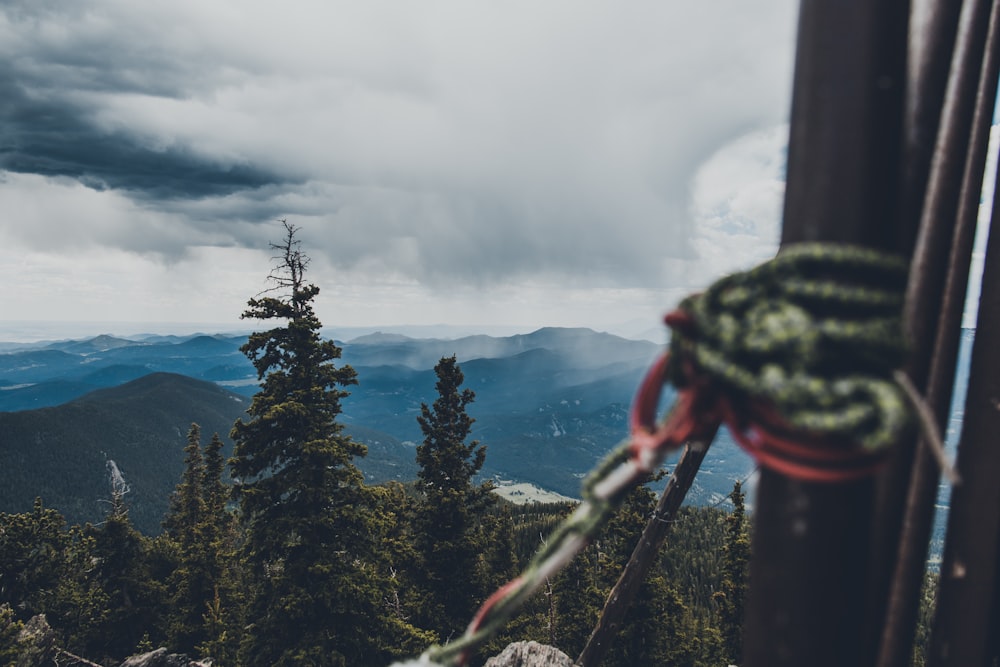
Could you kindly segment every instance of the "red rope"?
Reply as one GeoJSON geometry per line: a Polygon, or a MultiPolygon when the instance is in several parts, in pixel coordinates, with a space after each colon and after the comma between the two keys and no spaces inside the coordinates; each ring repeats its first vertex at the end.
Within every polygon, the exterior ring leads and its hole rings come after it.
{"type": "MultiPolygon", "coordinates": [[[[804,481],[834,483],[850,481],[876,473],[887,460],[883,452],[868,453],[855,444],[832,440],[821,435],[792,430],[771,405],[758,401],[748,402],[743,410],[734,408],[734,400],[718,389],[717,384],[689,363],[683,364],[688,384],[679,390],[673,409],[661,424],[656,425],[656,415],[670,358],[668,352],[656,360],[644,378],[634,400],[630,416],[631,443],[630,448],[632,458],[641,468],[658,452],[670,451],[713,431],[722,422],[728,427],[735,441],[762,466],[792,478],[804,481]]],[[[668,315],[669,324],[684,326],[683,313],[668,315]]]]}
{"type": "Polygon", "coordinates": [[[841,483],[869,476],[879,471],[886,461],[885,452],[868,452],[851,443],[826,438],[821,435],[802,432],[786,432],[787,426],[770,405],[759,404],[748,410],[745,416],[739,416],[728,398],[723,398],[719,404],[725,423],[736,442],[762,466],[794,479],[810,482],[841,483]]]}
{"type": "Polygon", "coordinates": [[[657,426],[656,417],[670,359],[669,353],[664,353],[652,365],[641,383],[633,402],[629,418],[630,432],[630,448],[633,459],[640,459],[655,451],[668,451],[682,447],[686,443],[712,432],[720,421],[713,407],[714,394],[704,382],[692,384],[679,390],[673,407],[665,420],[657,426]]]}

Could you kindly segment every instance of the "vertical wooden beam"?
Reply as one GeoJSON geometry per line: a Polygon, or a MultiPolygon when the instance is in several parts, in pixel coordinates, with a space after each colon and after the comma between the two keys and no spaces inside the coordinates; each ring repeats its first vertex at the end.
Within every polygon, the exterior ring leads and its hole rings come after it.
{"type": "Polygon", "coordinates": [[[782,245],[810,241],[844,242],[906,254],[914,235],[913,229],[898,226],[896,213],[900,163],[901,128],[909,5],[908,0],[849,0],[802,0],[800,13],[791,119],[782,245]]]}
{"type": "MultiPolygon", "coordinates": [[[[998,16],[990,0],[967,0],[963,6],[940,129],[911,277],[907,323],[915,338],[932,344],[932,354],[915,354],[908,370],[913,378],[920,363],[925,370],[924,394],[944,431],[950,408],[965,297],[993,108],[996,96],[997,58],[987,50],[988,33],[993,33],[994,49],[998,16]],[[935,310],[920,311],[937,302],[935,310]]],[[[909,665],[940,477],[939,467],[923,442],[915,451],[894,576],[891,587],[884,636],[878,663],[882,667],[903,667],[909,665]]]]}
{"type": "MultiPolygon", "coordinates": [[[[916,233],[922,214],[927,184],[937,137],[962,3],[957,0],[926,0],[915,4],[911,13],[908,55],[908,78],[904,104],[902,177],[900,187],[899,217],[901,226],[916,233]]],[[[866,615],[869,634],[866,640],[866,655],[875,656],[879,650],[890,582],[894,573],[905,503],[913,465],[914,447],[897,447],[877,484],[874,523],[877,528],[873,536],[869,572],[870,585],[866,615]]],[[[911,330],[912,360],[907,371],[916,386],[924,386],[927,378],[932,340],[921,339],[911,330]]],[[[910,310],[916,317],[928,317],[938,303],[927,293],[925,298],[910,310]]],[[[948,249],[942,246],[939,250],[943,256],[948,249]]]]}
{"type": "MultiPolygon", "coordinates": [[[[897,210],[900,167],[901,127],[909,4],[906,0],[805,0],[801,3],[792,110],[782,246],[807,241],[844,242],[907,255],[914,231],[899,224],[897,210]]],[[[804,483],[766,470],[761,475],[754,515],[755,527],[744,637],[744,667],[862,666],[864,607],[874,481],[864,480],[843,484],[804,483]]]]}
{"type": "Polygon", "coordinates": [[[993,223],[988,244],[976,336],[973,348],[967,397],[959,450],[958,467],[963,483],[953,490],[935,621],[928,661],[930,667],[958,666],[979,667],[993,664],[996,629],[995,595],[1000,548],[1000,450],[996,445],[1000,427],[1000,349],[996,344],[1000,331],[1000,238],[995,221],[1000,217],[1000,198],[995,197],[992,213],[993,223]]]}

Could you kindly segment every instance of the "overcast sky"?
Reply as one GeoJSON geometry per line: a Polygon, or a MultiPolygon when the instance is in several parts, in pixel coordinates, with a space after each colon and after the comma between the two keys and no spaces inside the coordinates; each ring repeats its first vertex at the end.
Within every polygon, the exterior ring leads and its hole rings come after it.
{"type": "Polygon", "coordinates": [[[680,297],[727,272],[755,264],[776,251],[782,196],[796,10],[795,0],[506,1],[334,2],[0,0],[0,305],[5,320],[234,323],[248,298],[262,289],[271,263],[267,243],[281,237],[280,217],[300,227],[312,281],[321,286],[318,311],[325,324],[350,326],[447,323],[468,325],[581,326],[612,330],[653,328],[680,297]]]}

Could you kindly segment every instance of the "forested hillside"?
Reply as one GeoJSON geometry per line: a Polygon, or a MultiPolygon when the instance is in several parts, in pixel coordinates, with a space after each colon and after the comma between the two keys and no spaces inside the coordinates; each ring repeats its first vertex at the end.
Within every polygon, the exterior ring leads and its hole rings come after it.
{"type": "MultiPolygon", "coordinates": [[[[113,460],[129,487],[126,497],[133,526],[146,535],[158,534],[168,507],[168,498],[183,469],[183,449],[191,422],[198,423],[207,437],[217,432],[224,443],[224,454],[229,457],[233,448],[229,435],[235,420],[244,415],[251,399],[208,382],[173,373],[153,373],[114,388],[98,390],[59,406],[0,414],[0,511],[17,513],[30,510],[35,497],[43,497],[47,506],[57,510],[71,523],[99,522],[104,516],[110,498],[108,465],[113,460]]],[[[412,480],[417,475],[412,446],[403,446],[394,436],[361,426],[350,428],[352,435],[369,446],[371,454],[362,461],[371,483],[392,479],[412,480]]]]}
{"type": "Polygon", "coordinates": [[[120,387],[99,390],[61,406],[0,414],[0,477],[0,508],[9,512],[29,511],[36,496],[44,499],[47,506],[57,508],[71,523],[98,522],[106,513],[106,503],[110,499],[108,465],[113,460],[131,488],[127,496],[133,523],[148,533],[156,533],[167,509],[167,499],[183,468],[182,450],[186,433],[192,422],[200,423],[207,434],[217,432],[227,437],[235,418],[247,409],[249,400],[214,385],[179,375],[161,373],[148,375],[120,387]]]}
{"type": "MultiPolygon", "coordinates": [[[[0,514],[0,555],[4,568],[0,610],[0,635],[10,651],[11,629],[38,613],[45,613],[63,649],[111,665],[146,646],[213,656],[216,665],[234,665],[242,633],[237,621],[247,613],[237,589],[249,574],[234,553],[242,537],[227,514],[186,516],[196,524],[189,527],[174,521],[174,529],[151,539],[132,530],[127,513],[111,516],[99,525],[85,528],[67,526],[59,513],[40,505],[23,514],[0,514]],[[192,606],[181,598],[192,593],[187,577],[211,577],[200,603],[207,613],[181,620],[179,611],[192,606]],[[210,529],[223,535],[197,550],[188,540],[210,529]],[[97,570],[78,566],[88,560],[103,563],[97,570]]],[[[656,664],[715,666],[721,664],[727,630],[718,595],[727,576],[724,559],[728,511],[715,508],[686,508],[678,519],[658,569],[624,631],[621,648],[606,664],[632,666],[639,657],[656,664]],[[670,662],[655,662],[658,656],[673,656],[670,662]]],[[[455,577],[437,583],[438,589],[416,584],[427,580],[417,568],[419,494],[395,484],[377,488],[382,529],[376,540],[387,551],[382,573],[389,577],[383,600],[370,611],[394,622],[423,615],[421,607],[441,591],[464,597],[469,608],[481,602],[487,591],[512,577],[528,560],[543,538],[572,507],[568,505],[512,505],[496,498],[475,519],[481,530],[476,542],[475,588],[457,587],[455,577]]],[[[504,633],[482,651],[483,656],[496,652],[508,642],[529,639],[552,644],[574,656],[581,649],[599,613],[605,597],[627,559],[654,500],[649,491],[641,491],[607,530],[570,568],[530,602],[504,633]]],[[[405,643],[390,630],[372,640],[383,646],[378,658],[349,664],[386,666],[391,656],[420,653],[424,642],[438,641],[463,630],[460,624],[409,635],[405,643]]],[[[390,627],[363,614],[359,619],[375,627],[390,627]]],[[[182,518],[186,510],[175,506],[171,517],[182,518]]]]}

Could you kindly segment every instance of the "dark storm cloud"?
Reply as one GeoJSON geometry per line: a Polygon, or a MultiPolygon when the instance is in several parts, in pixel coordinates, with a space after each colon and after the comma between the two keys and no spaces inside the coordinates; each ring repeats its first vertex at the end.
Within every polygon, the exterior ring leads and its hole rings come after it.
{"type": "MultiPolygon", "coordinates": [[[[748,131],[780,123],[785,114],[792,2],[664,3],[658,0],[628,5],[594,1],[512,2],[332,3],[174,0],[170,2],[21,0],[0,6],[0,170],[72,179],[104,194],[102,202],[82,197],[99,212],[79,211],[76,238],[92,237],[100,245],[176,258],[190,246],[266,248],[267,223],[283,216],[302,226],[308,245],[332,267],[354,270],[356,276],[410,280],[431,286],[509,284],[524,279],[570,280],[574,285],[653,286],[685,278],[675,259],[691,260],[696,230],[689,211],[692,176],[710,155],[748,131]],[[108,206],[116,213],[115,224],[107,223],[108,206]]],[[[58,223],[42,234],[13,233],[39,249],[58,223]]],[[[18,186],[45,193],[45,184],[18,179],[18,186]]]]}
{"type": "Polygon", "coordinates": [[[137,199],[150,200],[210,197],[292,180],[247,161],[234,161],[200,152],[197,146],[180,141],[159,142],[123,127],[109,127],[98,122],[103,97],[129,95],[178,100],[207,91],[219,83],[219,75],[148,40],[127,25],[90,28],[84,3],[41,2],[37,3],[8,3],[0,10],[15,31],[39,34],[41,38],[6,56],[7,63],[0,72],[0,169],[21,173],[71,177],[92,188],[124,190],[137,199]],[[64,32],[60,40],[45,36],[64,32]]]}
{"type": "Polygon", "coordinates": [[[216,196],[277,183],[286,183],[290,180],[253,165],[227,163],[197,153],[192,146],[174,145],[157,148],[145,144],[140,137],[129,136],[122,132],[107,132],[94,124],[91,110],[47,91],[31,90],[8,73],[0,76],[0,169],[21,173],[71,177],[94,189],[122,189],[141,199],[171,199],[216,196]]]}

